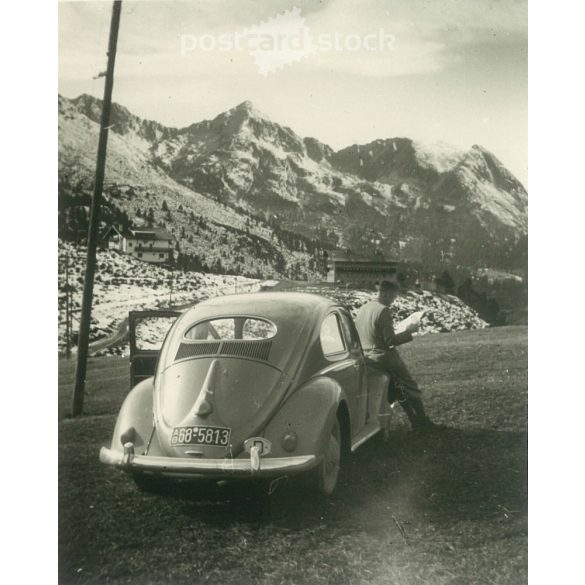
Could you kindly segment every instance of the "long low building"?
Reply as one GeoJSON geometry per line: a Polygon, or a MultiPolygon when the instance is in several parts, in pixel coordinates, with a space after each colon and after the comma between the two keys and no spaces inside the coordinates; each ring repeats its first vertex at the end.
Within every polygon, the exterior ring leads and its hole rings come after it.
{"type": "Polygon", "coordinates": [[[367,288],[373,287],[383,280],[395,281],[400,279],[400,275],[404,273],[405,264],[398,260],[390,260],[380,256],[362,256],[340,251],[335,251],[330,253],[328,260],[327,282],[331,282],[351,284],[367,288]]]}

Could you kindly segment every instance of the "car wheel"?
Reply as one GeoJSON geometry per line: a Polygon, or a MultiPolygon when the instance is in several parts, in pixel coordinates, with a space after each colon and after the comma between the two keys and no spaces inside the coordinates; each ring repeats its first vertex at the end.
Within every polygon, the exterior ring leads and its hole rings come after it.
{"type": "Polygon", "coordinates": [[[322,461],[315,471],[317,488],[319,493],[324,496],[330,496],[333,492],[337,484],[341,468],[342,452],[342,448],[341,429],[339,420],[336,416],[330,431],[324,453],[324,457],[322,461]]]}

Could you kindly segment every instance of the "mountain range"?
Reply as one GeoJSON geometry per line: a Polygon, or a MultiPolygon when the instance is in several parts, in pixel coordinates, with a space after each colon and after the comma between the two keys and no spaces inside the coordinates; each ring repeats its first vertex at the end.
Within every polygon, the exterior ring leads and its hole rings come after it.
{"type": "MultiPolygon", "coordinates": [[[[382,139],[363,145],[352,145],[337,152],[315,138],[298,136],[292,129],[274,122],[246,101],[212,119],[175,129],[137,116],[113,103],[106,175],[106,218],[138,224],[145,223],[164,225],[173,232],[182,253],[196,256],[211,269],[219,262],[224,269],[249,275],[301,277],[319,274],[324,250],[339,248],[359,253],[376,252],[418,260],[429,266],[446,259],[463,266],[515,267],[524,262],[528,196],[523,186],[491,152],[476,144],[466,151],[443,144],[424,144],[403,137],[382,139]]],[[[71,233],[72,224],[82,226],[91,191],[102,101],[85,94],[73,99],[59,96],[59,139],[60,231],[71,233]]]]}

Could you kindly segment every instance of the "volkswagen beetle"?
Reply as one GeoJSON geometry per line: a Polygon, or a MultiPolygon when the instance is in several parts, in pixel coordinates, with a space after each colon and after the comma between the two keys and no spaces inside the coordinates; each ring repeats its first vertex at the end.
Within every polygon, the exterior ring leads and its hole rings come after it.
{"type": "Polygon", "coordinates": [[[133,476],[139,486],[146,486],[150,480],[172,482],[174,478],[274,478],[303,473],[322,495],[330,495],[336,487],[340,469],[347,456],[375,434],[387,429],[391,408],[387,400],[388,375],[366,361],[352,318],[348,310],[331,299],[311,294],[286,292],[260,292],[219,297],[199,303],[179,316],[170,328],[158,355],[154,376],[140,374],[137,361],[132,362],[133,378],[139,380],[126,397],[118,416],[110,448],[102,447],[99,458],[103,463],[121,468],[133,476]]]}

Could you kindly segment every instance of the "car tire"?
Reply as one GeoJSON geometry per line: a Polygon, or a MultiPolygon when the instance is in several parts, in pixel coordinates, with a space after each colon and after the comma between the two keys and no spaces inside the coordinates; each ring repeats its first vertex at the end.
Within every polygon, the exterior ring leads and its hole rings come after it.
{"type": "Polygon", "coordinates": [[[314,471],[313,482],[318,494],[321,496],[328,497],[333,493],[337,485],[341,469],[342,459],[342,440],[341,425],[338,417],[335,417],[330,429],[324,452],[324,457],[319,465],[314,471]]]}

